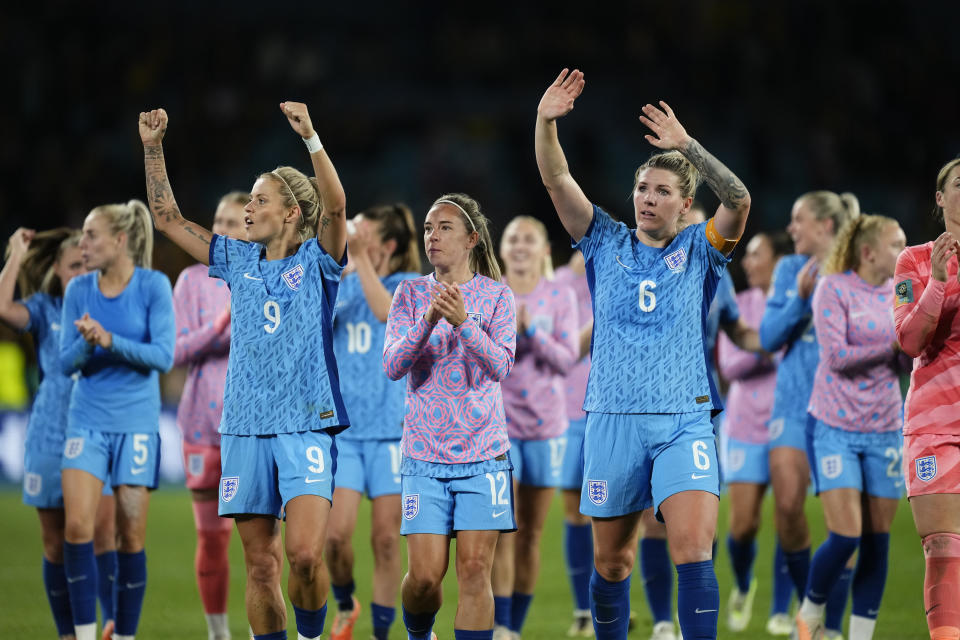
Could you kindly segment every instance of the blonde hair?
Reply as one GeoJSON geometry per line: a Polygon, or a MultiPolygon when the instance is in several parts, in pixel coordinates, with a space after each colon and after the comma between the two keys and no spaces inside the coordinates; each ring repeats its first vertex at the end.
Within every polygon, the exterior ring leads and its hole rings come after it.
{"type": "Polygon", "coordinates": [[[234,204],[239,205],[242,207],[246,206],[250,201],[250,193],[238,190],[234,190],[222,196],[217,204],[234,204]]]}
{"type": "Polygon", "coordinates": [[[392,239],[396,241],[396,247],[390,259],[390,273],[395,273],[399,271],[420,272],[421,267],[418,241],[412,211],[403,203],[375,206],[360,213],[364,219],[378,223],[380,239],[384,242],[392,239]]]}
{"type": "Polygon", "coordinates": [[[840,194],[826,190],[819,190],[805,193],[799,197],[797,201],[802,201],[814,214],[817,220],[831,220],[833,224],[833,234],[835,235],[851,220],[856,218],[860,213],[859,201],[853,193],[847,192],[840,194]]]}
{"type": "MultiPolygon", "coordinates": [[[[938,173],[936,184],[936,191],[943,192],[946,187],[946,182],[950,173],[955,167],[960,166],[960,156],[950,161],[943,166],[938,173]]],[[[932,214],[936,220],[943,221],[943,209],[935,202],[932,214]]]]}
{"type": "MultiPolygon", "coordinates": [[[[55,272],[55,267],[67,248],[78,247],[81,237],[81,232],[67,227],[61,227],[54,229],[36,233],[31,241],[28,249],[22,260],[17,281],[22,299],[26,298],[36,292],[41,291],[53,297],[62,297],[63,287],[55,272]]],[[[9,260],[12,248],[8,245],[5,254],[5,259],[9,260]]]]}
{"type": "Polygon", "coordinates": [[[822,270],[824,274],[842,273],[851,270],[856,270],[860,265],[860,259],[862,248],[875,243],[884,229],[891,224],[898,225],[897,220],[881,215],[861,215],[845,223],[837,235],[827,256],[822,270]]]}
{"type": "Polygon", "coordinates": [[[281,166],[270,172],[263,173],[260,177],[269,179],[277,184],[282,197],[282,206],[289,208],[299,206],[301,214],[296,230],[301,243],[315,236],[317,224],[322,207],[322,199],[316,178],[309,178],[297,169],[287,166],[281,166]]]}
{"type": "Polygon", "coordinates": [[[132,199],[124,204],[112,204],[98,206],[91,211],[91,215],[98,215],[104,217],[112,234],[124,233],[127,238],[127,250],[135,265],[145,268],[150,268],[152,264],[153,240],[153,225],[151,216],[148,208],[141,200],[132,199]]]}
{"type": "Polygon", "coordinates": [[[661,169],[669,171],[677,177],[679,189],[683,198],[694,197],[701,180],[701,176],[698,170],[681,152],[674,150],[654,154],[636,170],[633,190],[636,190],[639,180],[640,173],[647,169],[661,169]]]}
{"type": "Polygon", "coordinates": [[[471,251],[469,258],[469,268],[475,272],[497,281],[501,280],[501,273],[499,264],[494,253],[489,228],[489,221],[481,211],[479,203],[468,195],[461,193],[453,193],[443,195],[435,200],[431,209],[444,201],[451,203],[460,210],[461,215],[466,218],[464,222],[468,234],[475,231],[478,235],[478,241],[471,251]]]}
{"type": "Polygon", "coordinates": [[[501,236],[501,245],[513,226],[522,222],[532,225],[541,237],[547,249],[542,261],[540,275],[549,279],[553,279],[554,275],[554,271],[551,254],[549,249],[550,245],[550,241],[546,227],[543,222],[536,218],[528,215],[518,215],[511,220],[506,226],[501,236]]]}

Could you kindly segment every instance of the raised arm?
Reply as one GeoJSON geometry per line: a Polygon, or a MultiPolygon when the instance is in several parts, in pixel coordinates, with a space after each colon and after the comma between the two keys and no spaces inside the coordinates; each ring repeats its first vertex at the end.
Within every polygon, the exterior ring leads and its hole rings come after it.
{"type": "Polygon", "coordinates": [[[11,237],[9,243],[9,255],[0,274],[0,320],[17,330],[24,330],[30,324],[30,314],[28,308],[21,303],[14,300],[15,287],[22,260],[36,231],[19,227],[11,237]]]}
{"type": "Polygon", "coordinates": [[[302,137],[308,148],[321,196],[321,209],[317,225],[317,239],[326,252],[338,262],[342,259],[346,246],[346,205],[345,194],[334,166],[319,140],[305,104],[296,102],[282,102],[280,107],[294,131],[302,137]]]}
{"type": "Polygon", "coordinates": [[[542,181],[550,196],[562,224],[573,240],[578,242],[586,234],[593,217],[592,205],[570,173],[565,156],[559,142],[556,120],[572,110],[576,99],[582,91],[585,83],[583,73],[576,69],[570,72],[565,68],[543,95],[538,107],[535,131],[535,153],[542,181]]]}
{"type": "Polygon", "coordinates": [[[810,298],[804,299],[797,292],[797,276],[788,266],[789,262],[786,258],[779,261],[774,271],[772,293],[767,302],[759,330],[760,342],[765,351],[774,353],[800,336],[810,323],[810,298]]]}
{"type": "Polygon", "coordinates": [[[164,109],[157,109],[139,114],[139,132],[144,148],[144,156],[147,197],[155,228],[166,236],[195,259],[205,264],[209,265],[209,254],[212,237],[211,232],[199,225],[184,218],[181,213],[173,195],[166,169],[162,143],[169,120],[164,109]]]}
{"type": "Polygon", "coordinates": [[[357,220],[355,232],[349,236],[348,245],[348,263],[353,264],[369,308],[378,321],[386,322],[393,299],[393,291],[387,290],[373,265],[369,252],[371,230],[368,225],[357,220]]]}
{"type": "Polygon", "coordinates": [[[649,104],[645,105],[640,119],[654,134],[645,136],[650,143],[661,149],[674,149],[679,151],[694,165],[721,203],[713,218],[714,229],[722,239],[727,241],[723,246],[728,247],[724,253],[729,254],[743,233],[751,203],[750,196],[746,188],[737,176],[711,154],[696,140],[688,135],[667,103],[659,101],[661,109],[649,104]]]}

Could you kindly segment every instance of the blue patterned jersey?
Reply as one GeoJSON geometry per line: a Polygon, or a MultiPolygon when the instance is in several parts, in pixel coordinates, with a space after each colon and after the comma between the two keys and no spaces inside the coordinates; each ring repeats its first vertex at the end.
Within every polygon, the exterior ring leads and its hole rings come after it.
{"type": "Polygon", "coordinates": [[[724,269],[713,300],[709,308],[707,318],[707,349],[709,354],[707,362],[714,385],[719,388],[719,382],[715,359],[716,345],[721,325],[735,323],[740,317],[739,309],[736,300],[736,292],[734,284],[728,270],[724,269]]]}
{"type": "Polygon", "coordinates": [[[21,302],[29,311],[29,321],[24,331],[33,335],[41,377],[29,419],[25,447],[29,451],[52,455],[62,454],[70,396],[74,382],[73,378],[64,374],[60,366],[59,355],[60,327],[62,308],[62,298],[38,292],[21,302]]]}
{"type": "Polygon", "coordinates": [[[613,413],[684,413],[723,408],[708,369],[707,313],[722,272],[729,259],[708,243],[704,223],[685,228],[664,248],[649,247],[639,241],[634,230],[616,221],[594,204],[593,219],[587,232],[576,246],[584,255],[595,320],[592,345],[592,364],[584,406],[585,411],[613,413]]]}
{"type": "Polygon", "coordinates": [[[332,317],[346,253],[342,263],[335,261],[314,238],[304,242],[294,255],[278,260],[265,260],[262,245],[213,235],[209,256],[209,276],[224,279],[231,288],[231,340],[220,433],[234,435],[267,435],[325,429],[337,431],[350,424],[342,400],[332,340],[332,317]]]}
{"type": "MultiPolygon", "coordinates": [[[[374,315],[367,301],[358,276],[354,271],[343,278],[337,298],[333,323],[333,340],[344,403],[350,416],[351,426],[341,437],[353,439],[401,439],[405,410],[406,385],[403,380],[390,381],[383,369],[383,352],[386,322],[380,322],[374,315]]],[[[421,277],[419,273],[397,272],[381,278],[382,285],[392,294],[402,280],[421,277]]]]}
{"type": "Polygon", "coordinates": [[[768,300],[759,331],[762,347],[771,354],[786,346],[786,351],[782,361],[778,367],[774,400],[773,417],[806,420],[808,404],[819,359],[819,350],[812,318],[812,298],[804,300],[797,295],[797,274],[808,260],[808,256],[796,254],[780,258],[773,275],[773,289],[768,300]]]}

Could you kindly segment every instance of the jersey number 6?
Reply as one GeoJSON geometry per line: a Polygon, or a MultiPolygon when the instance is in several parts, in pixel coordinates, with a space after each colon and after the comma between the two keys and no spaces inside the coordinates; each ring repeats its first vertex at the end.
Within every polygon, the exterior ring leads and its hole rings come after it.
{"type": "Polygon", "coordinates": [[[656,306],[656,297],[652,290],[656,288],[656,283],[651,280],[643,280],[639,286],[639,308],[645,312],[652,312],[656,306]]]}

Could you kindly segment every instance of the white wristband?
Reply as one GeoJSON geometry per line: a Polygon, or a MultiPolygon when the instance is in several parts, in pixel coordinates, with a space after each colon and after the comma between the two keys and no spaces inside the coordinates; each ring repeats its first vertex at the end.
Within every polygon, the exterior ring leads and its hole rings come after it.
{"type": "Polygon", "coordinates": [[[315,134],[310,138],[302,138],[310,154],[320,151],[324,148],[321,142],[317,133],[313,133],[315,134]]]}

